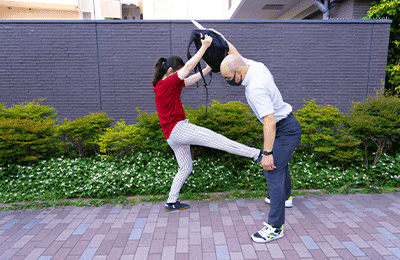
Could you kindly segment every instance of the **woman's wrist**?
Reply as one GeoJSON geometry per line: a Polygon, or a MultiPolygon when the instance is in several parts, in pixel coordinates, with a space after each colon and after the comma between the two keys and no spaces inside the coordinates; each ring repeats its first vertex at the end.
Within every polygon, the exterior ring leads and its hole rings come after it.
{"type": "Polygon", "coordinates": [[[200,51],[204,51],[205,52],[208,47],[209,46],[205,46],[203,43],[199,50],[200,51]]]}

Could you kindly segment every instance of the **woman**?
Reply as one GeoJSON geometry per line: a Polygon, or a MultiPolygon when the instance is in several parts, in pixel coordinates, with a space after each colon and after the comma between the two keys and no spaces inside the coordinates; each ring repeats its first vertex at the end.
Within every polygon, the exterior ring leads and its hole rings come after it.
{"type": "MultiPolygon", "coordinates": [[[[202,45],[196,54],[185,65],[182,59],[176,56],[172,56],[167,59],[163,58],[159,58],[155,65],[155,71],[152,84],[153,83],[155,95],[155,100],[162,130],[168,143],[174,152],[179,166],[178,172],[174,179],[165,208],[166,211],[186,209],[190,207],[188,204],[184,204],[177,201],[180,190],[186,179],[192,171],[192,160],[190,150],[190,145],[196,145],[205,146],[225,151],[234,154],[252,158],[257,161],[261,161],[261,154],[259,149],[249,147],[231,140],[208,129],[191,124],[185,119],[185,115],[180,96],[183,87],[191,85],[201,79],[200,73],[187,77],[189,73],[193,70],[205,52],[212,42],[212,38],[206,35],[202,41],[202,45]]],[[[203,71],[204,76],[210,72],[211,68],[208,65],[203,71]]]]}

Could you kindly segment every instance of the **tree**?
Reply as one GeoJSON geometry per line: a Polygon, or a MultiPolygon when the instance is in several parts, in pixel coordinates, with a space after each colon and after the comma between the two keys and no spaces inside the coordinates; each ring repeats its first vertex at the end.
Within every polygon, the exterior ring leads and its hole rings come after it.
{"type": "Polygon", "coordinates": [[[363,19],[388,18],[392,20],[390,31],[389,49],[385,88],[391,92],[391,94],[396,93],[400,95],[400,0],[379,0],[377,1],[372,1],[371,6],[368,12],[366,17],[363,19]]]}

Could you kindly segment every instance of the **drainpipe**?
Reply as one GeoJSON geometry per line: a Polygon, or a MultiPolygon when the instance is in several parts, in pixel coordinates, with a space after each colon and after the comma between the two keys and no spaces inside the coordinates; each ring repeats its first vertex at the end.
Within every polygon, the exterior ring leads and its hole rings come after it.
{"type": "Polygon", "coordinates": [[[317,8],[323,13],[323,20],[327,20],[330,19],[329,4],[329,0],[325,0],[323,5],[319,0],[314,0],[314,3],[317,8]]]}

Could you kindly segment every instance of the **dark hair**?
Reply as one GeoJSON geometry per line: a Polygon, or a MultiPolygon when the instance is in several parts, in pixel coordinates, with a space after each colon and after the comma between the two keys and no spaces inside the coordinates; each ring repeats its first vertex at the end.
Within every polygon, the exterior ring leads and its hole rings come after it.
{"type": "Polygon", "coordinates": [[[166,59],[162,57],[158,59],[155,65],[154,70],[154,74],[152,82],[153,86],[157,86],[156,85],[163,77],[167,72],[170,67],[172,67],[172,70],[175,72],[182,68],[184,66],[184,62],[183,61],[180,57],[176,56],[172,56],[167,59],[166,59]]]}

